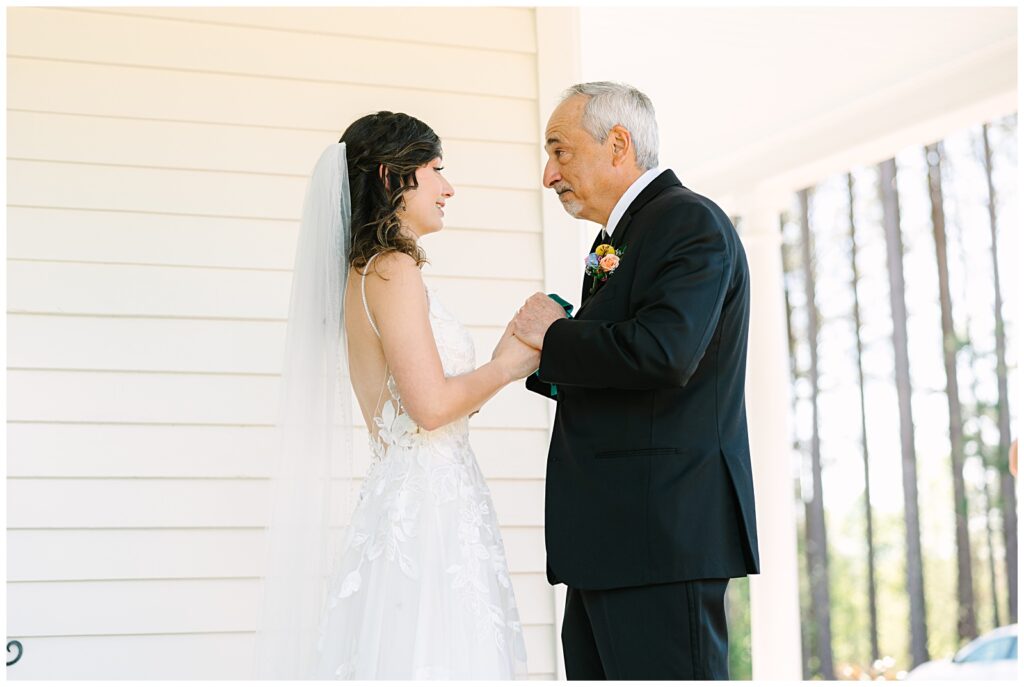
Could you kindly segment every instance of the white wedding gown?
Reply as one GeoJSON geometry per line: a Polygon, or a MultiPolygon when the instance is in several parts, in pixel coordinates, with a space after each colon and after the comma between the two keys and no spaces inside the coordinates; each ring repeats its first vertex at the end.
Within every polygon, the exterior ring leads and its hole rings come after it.
{"type": "MultiPolygon", "coordinates": [[[[380,438],[371,437],[372,462],[363,482],[343,552],[329,579],[328,603],[321,617],[317,679],[525,679],[527,674],[524,638],[493,502],[469,441],[467,416],[429,432],[418,427],[405,412],[394,379],[388,371],[386,384],[391,396],[374,419],[380,438]]],[[[469,334],[427,286],[430,323],[446,377],[467,373],[475,368],[474,342],[469,334]]],[[[380,335],[365,303],[365,274],[362,283],[364,309],[375,332],[380,335]]]]}

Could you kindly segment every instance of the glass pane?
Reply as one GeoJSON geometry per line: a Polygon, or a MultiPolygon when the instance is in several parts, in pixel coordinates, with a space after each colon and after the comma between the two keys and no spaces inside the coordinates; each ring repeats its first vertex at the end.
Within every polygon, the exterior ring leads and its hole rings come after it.
{"type": "Polygon", "coordinates": [[[963,662],[975,662],[1001,660],[1007,658],[1009,653],[1016,643],[1016,639],[1012,637],[1002,637],[983,643],[979,647],[963,658],[963,662]]]}

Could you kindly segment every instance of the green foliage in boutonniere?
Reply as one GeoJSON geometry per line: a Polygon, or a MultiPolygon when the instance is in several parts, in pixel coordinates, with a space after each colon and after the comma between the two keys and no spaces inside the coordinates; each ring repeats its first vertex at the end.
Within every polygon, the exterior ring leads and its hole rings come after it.
{"type": "Polygon", "coordinates": [[[586,258],[585,269],[586,275],[594,277],[589,294],[595,293],[598,283],[604,283],[618,267],[626,249],[625,245],[617,249],[609,244],[601,244],[586,258]]]}

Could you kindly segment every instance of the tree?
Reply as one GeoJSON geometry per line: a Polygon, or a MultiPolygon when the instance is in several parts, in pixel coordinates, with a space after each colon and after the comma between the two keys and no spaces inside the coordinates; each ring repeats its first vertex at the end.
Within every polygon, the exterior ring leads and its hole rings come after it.
{"type": "Polygon", "coordinates": [[[877,595],[875,572],[875,556],[870,484],[870,468],[867,438],[867,418],[865,398],[865,380],[863,366],[863,344],[861,336],[861,317],[858,291],[859,273],[857,263],[857,247],[854,205],[854,182],[852,174],[847,173],[847,183],[849,210],[851,278],[851,289],[853,297],[852,310],[856,348],[856,366],[858,378],[861,428],[861,442],[864,478],[865,533],[867,546],[867,570],[869,621],[869,632],[872,664],[880,658],[878,639],[877,595]]]}
{"type": "Polygon", "coordinates": [[[1007,375],[1005,325],[1002,313],[1002,298],[999,271],[996,199],[992,176],[992,157],[987,124],[982,126],[983,151],[988,193],[988,211],[990,224],[994,295],[996,354],[996,369],[998,389],[998,414],[999,442],[998,467],[1000,479],[1000,488],[1007,577],[1009,616],[1009,623],[1017,623],[1017,512],[1014,480],[1009,471],[1009,448],[1011,443],[1007,375]]]}
{"type": "MultiPolygon", "coordinates": [[[[965,417],[973,418],[973,429],[969,429],[965,422],[964,441],[964,453],[965,465],[970,458],[977,458],[982,468],[982,479],[979,488],[984,516],[987,559],[987,569],[991,600],[992,628],[1001,626],[1001,620],[996,558],[993,537],[993,498],[990,492],[989,477],[994,473],[998,481],[998,472],[993,463],[994,453],[985,440],[982,429],[983,421],[996,414],[996,405],[982,399],[979,389],[979,367],[982,357],[972,339],[972,318],[970,308],[965,308],[963,318],[964,338],[962,348],[967,357],[971,383],[969,387],[972,402],[965,417]]],[[[957,250],[959,255],[961,272],[966,275],[969,271],[964,226],[959,220],[954,205],[953,225],[958,229],[955,233],[957,250]]],[[[968,282],[965,278],[961,284],[961,301],[969,303],[968,282]]]]}
{"type": "Polygon", "coordinates": [[[978,636],[973,593],[973,582],[970,541],[968,527],[968,507],[963,474],[964,454],[963,417],[959,394],[956,357],[959,345],[953,322],[947,251],[947,242],[942,191],[942,147],[938,142],[925,147],[931,215],[938,278],[943,357],[946,380],[946,394],[948,409],[950,451],[954,496],[955,530],[957,557],[957,590],[958,608],[957,627],[958,639],[963,643],[978,636]]]}
{"type": "Polygon", "coordinates": [[[994,452],[986,445],[980,426],[982,419],[989,413],[995,413],[996,408],[979,398],[978,383],[978,365],[980,357],[974,345],[968,341],[966,348],[969,356],[969,363],[972,375],[971,392],[974,402],[972,413],[977,423],[977,427],[972,433],[965,432],[965,459],[967,455],[966,446],[974,446],[972,454],[979,459],[983,467],[983,477],[979,488],[984,512],[988,581],[990,589],[992,622],[993,629],[1001,625],[1000,605],[992,519],[994,500],[990,492],[988,476],[995,472],[998,482],[998,471],[992,464],[995,458],[994,452]]]}
{"type": "Polygon", "coordinates": [[[808,206],[808,193],[806,189],[799,192],[804,280],[807,320],[807,338],[810,354],[808,375],[811,391],[812,423],[810,448],[813,492],[807,506],[807,561],[813,611],[818,631],[818,655],[823,679],[835,680],[831,633],[831,613],[828,571],[828,557],[821,472],[821,460],[819,424],[818,317],[815,296],[815,283],[808,206]]]}
{"type": "Polygon", "coordinates": [[[891,158],[879,163],[879,190],[883,212],[883,225],[886,239],[891,308],[893,325],[894,368],[899,409],[902,465],[902,478],[906,527],[906,572],[910,611],[910,645],[912,667],[928,661],[927,630],[917,486],[917,475],[911,397],[907,332],[907,317],[903,268],[903,248],[901,235],[895,159],[891,158]]]}

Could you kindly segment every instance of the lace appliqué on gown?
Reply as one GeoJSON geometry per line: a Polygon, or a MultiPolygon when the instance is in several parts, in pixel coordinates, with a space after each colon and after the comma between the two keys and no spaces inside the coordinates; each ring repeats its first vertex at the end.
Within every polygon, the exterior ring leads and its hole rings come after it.
{"type": "MultiPolygon", "coordinates": [[[[390,396],[374,419],[376,437],[370,434],[371,463],[362,485],[344,549],[329,578],[328,603],[320,620],[320,679],[485,679],[526,678],[525,644],[504,549],[490,493],[469,442],[467,417],[430,431],[420,428],[404,410],[394,379],[389,375],[386,385],[390,396]]],[[[428,288],[430,323],[446,377],[465,373],[476,367],[472,337],[428,288]]]]}

